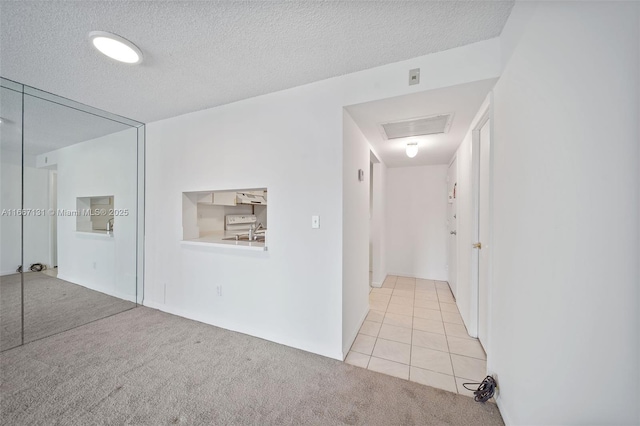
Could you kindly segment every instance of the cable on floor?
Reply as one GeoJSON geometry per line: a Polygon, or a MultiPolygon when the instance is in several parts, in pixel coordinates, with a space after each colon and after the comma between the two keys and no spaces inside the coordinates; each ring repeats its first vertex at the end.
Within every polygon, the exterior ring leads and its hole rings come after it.
{"type": "Polygon", "coordinates": [[[494,378],[491,376],[487,376],[482,382],[478,383],[463,383],[464,388],[474,393],[474,400],[477,402],[485,402],[492,398],[495,392],[497,385],[494,378]],[[478,386],[477,389],[471,388],[466,385],[473,386],[478,386]]]}

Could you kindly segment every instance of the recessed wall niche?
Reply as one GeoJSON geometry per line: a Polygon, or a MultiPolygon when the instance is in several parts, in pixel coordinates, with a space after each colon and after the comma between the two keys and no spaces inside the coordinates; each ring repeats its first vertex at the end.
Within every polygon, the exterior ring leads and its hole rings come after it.
{"type": "Polygon", "coordinates": [[[83,232],[112,233],[114,228],[114,196],[109,195],[107,196],[77,197],[76,215],[77,213],[76,231],[83,232]]]}

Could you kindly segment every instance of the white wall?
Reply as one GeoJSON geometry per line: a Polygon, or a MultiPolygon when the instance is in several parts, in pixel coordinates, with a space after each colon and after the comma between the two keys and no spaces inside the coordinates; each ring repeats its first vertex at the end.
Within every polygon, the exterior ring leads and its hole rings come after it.
{"type": "Polygon", "coordinates": [[[508,424],[639,424],[639,403],[639,252],[639,100],[640,70],[639,63],[639,3],[540,3],[533,13],[495,89],[493,154],[494,176],[494,213],[492,313],[489,350],[489,370],[497,375],[500,388],[499,406],[508,424]]]}
{"type": "MultiPolygon", "coordinates": [[[[145,273],[145,304],[211,324],[242,332],[338,359],[343,358],[343,228],[343,106],[495,77],[500,73],[499,39],[493,39],[471,45],[323,81],[149,124],[146,131],[147,143],[145,273]],[[188,247],[180,244],[181,231],[182,192],[223,188],[269,187],[269,252],[259,253],[188,247]],[[407,86],[408,71],[416,66],[429,71],[429,76],[416,86],[407,86]],[[321,229],[311,229],[311,215],[320,215],[321,229]],[[216,288],[223,286],[223,296],[216,296],[216,288]]],[[[363,270],[368,271],[368,228],[363,236],[365,255],[353,254],[364,262],[363,270]]],[[[366,204],[363,216],[367,223],[368,208],[366,204]]]]}
{"type": "Polygon", "coordinates": [[[114,209],[129,209],[129,216],[115,216],[113,237],[76,232],[76,216],[58,216],[58,278],[118,297],[134,301],[136,296],[136,207],[137,193],[136,189],[137,169],[137,129],[130,129],[57,150],[58,184],[58,209],[76,211],[76,197],[107,196],[114,196],[114,209]]]}
{"type": "Polygon", "coordinates": [[[347,354],[369,310],[369,302],[368,298],[369,290],[369,239],[370,223],[369,217],[370,205],[370,178],[369,174],[370,158],[370,145],[352,118],[345,109],[343,113],[344,121],[343,146],[343,179],[342,268],[342,292],[343,304],[342,308],[343,346],[343,357],[347,354]],[[363,170],[364,180],[360,181],[358,177],[358,170],[363,170]]]}
{"type": "MultiPolygon", "coordinates": [[[[30,265],[36,263],[48,264],[50,259],[49,228],[49,216],[45,215],[40,216],[30,215],[24,217],[24,270],[28,270],[30,265]]],[[[20,152],[2,150],[1,157],[1,171],[2,189],[0,203],[0,209],[21,209],[22,203],[22,157],[20,152]]],[[[0,219],[1,238],[0,275],[13,274],[21,263],[21,216],[2,215],[0,219]]],[[[48,191],[49,171],[35,168],[35,158],[26,155],[24,165],[24,184],[25,190],[24,205],[25,209],[42,209],[46,212],[49,207],[48,191]]]]}
{"type": "Polygon", "coordinates": [[[447,281],[447,266],[447,236],[446,219],[447,197],[446,177],[448,168],[445,164],[436,166],[426,166],[391,168],[387,169],[386,214],[386,241],[387,267],[389,274],[447,281]]]}
{"type": "Polygon", "coordinates": [[[387,275],[386,252],[386,180],[387,168],[384,162],[373,163],[373,206],[371,222],[371,233],[373,266],[372,281],[372,286],[377,287],[381,287],[387,275]]]}

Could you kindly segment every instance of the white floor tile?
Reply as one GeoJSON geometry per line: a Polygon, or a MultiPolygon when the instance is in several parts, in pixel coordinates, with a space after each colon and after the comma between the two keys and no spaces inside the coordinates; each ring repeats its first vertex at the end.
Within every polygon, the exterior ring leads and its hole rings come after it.
{"type": "Polygon", "coordinates": [[[389,303],[386,313],[393,313],[403,315],[412,316],[413,314],[413,306],[411,305],[401,305],[397,304],[389,303]]]}
{"type": "Polygon", "coordinates": [[[412,331],[410,328],[394,326],[386,324],[383,324],[379,332],[378,337],[383,339],[390,340],[398,342],[407,344],[411,344],[412,338],[412,331]]]}
{"type": "Polygon", "coordinates": [[[411,365],[417,367],[445,374],[452,375],[454,374],[449,353],[415,346],[413,346],[411,352],[411,365]]]}
{"type": "Polygon", "coordinates": [[[411,366],[410,369],[410,380],[419,383],[451,392],[457,393],[455,378],[452,376],[411,366]]]}
{"type": "Polygon", "coordinates": [[[369,302],[369,308],[373,310],[384,311],[386,311],[388,303],[389,302],[385,302],[377,300],[374,300],[369,302]]]}
{"type": "Polygon", "coordinates": [[[379,294],[391,295],[393,291],[393,289],[387,288],[373,288],[370,293],[379,294]]]}
{"type": "Polygon", "coordinates": [[[383,294],[375,292],[371,292],[369,296],[370,303],[372,301],[376,301],[389,302],[391,298],[391,294],[383,294]]]}
{"type": "Polygon", "coordinates": [[[416,291],[415,294],[415,299],[427,300],[434,301],[438,301],[438,297],[436,292],[424,291],[416,291]]]}
{"type": "Polygon", "coordinates": [[[450,336],[462,338],[473,339],[468,333],[464,325],[458,324],[448,323],[444,323],[444,327],[446,331],[447,336],[450,336]]]}
{"type": "Polygon", "coordinates": [[[451,303],[451,304],[455,303],[455,301],[453,297],[449,295],[444,295],[438,294],[438,298],[439,302],[447,303],[451,303]]]}
{"type": "Polygon", "coordinates": [[[403,282],[399,282],[401,281],[397,282],[396,281],[396,285],[395,289],[402,290],[414,291],[415,289],[415,283],[403,282]]]}
{"type": "Polygon", "coordinates": [[[411,297],[403,297],[394,295],[390,298],[389,302],[393,304],[395,304],[413,306],[415,300],[411,297]]]}
{"type": "Polygon", "coordinates": [[[392,313],[386,313],[383,323],[395,326],[410,328],[412,328],[413,322],[413,317],[409,316],[392,313]]]}
{"type": "Polygon", "coordinates": [[[359,334],[367,335],[370,336],[377,337],[379,331],[381,326],[381,322],[367,321],[365,320],[362,325],[360,329],[359,334]]]}
{"type": "Polygon", "coordinates": [[[366,318],[367,321],[382,322],[386,313],[383,311],[370,310],[366,318]]]}
{"type": "Polygon", "coordinates": [[[450,353],[455,354],[466,356],[479,359],[486,359],[486,355],[479,341],[475,339],[471,339],[459,338],[451,336],[448,336],[447,339],[450,353]]]}
{"type": "Polygon", "coordinates": [[[436,288],[439,289],[445,289],[450,291],[450,288],[448,283],[443,281],[436,281],[435,284],[436,288]]]}
{"type": "Polygon", "coordinates": [[[450,312],[459,313],[457,306],[455,303],[447,303],[441,302],[443,303],[439,303],[440,307],[440,310],[444,312],[450,312]]]}
{"type": "Polygon", "coordinates": [[[447,337],[443,334],[433,333],[413,329],[412,338],[412,345],[446,352],[448,351],[447,337]]]}
{"type": "Polygon", "coordinates": [[[369,362],[370,356],[366,355],[356,352],[350,351],[346,357],[345,362],[352,365],[363,368],[367,368],[369,362]]]}
{"type": "Polygon", "coordinates": [[[433,310],[425,308],[421,308],[418,307],[414,308],[414,317],[427,319],[431,320],[442,321],[442,316],[440,311],[438,310],[433,310]]]}
{"type": "Polygon", "coordinates": [[[394,289],[393,292],[393,296],[404,297],[413,299],[414,297],[414,291],[410,290],[406,290],[394,289]]]}
{"type": "Polygon", "coordinates": [[[433,333],[445,334],[445,330],[442,321],[438,321],[425,319],[421,318],[414,318],[413,323],[413,328],[417,330],[430,332],[433,333]]]}
{"type": "Polygon", "coordinates": [[[371,355],[376,341],[375,337],[359,334],[358,334],[350,350],[353,351],[368,355],[371,355]]]}
{"type": "Polygon", "coordinates": [[[378,338],[373,351],[372,356],[408,365],[411,358],[411,345],[378,338]]]}
{"type": "Polygon", "coordinates": [[[442,314],[442,318],[443,322],[453,323],[458,324],[463,324],[463,322],[462,318],[460,314],[456,312],[451,312],[443,311],[442,314]]]}
{"type": "Polygon", "coordinates": [[[407,380],[409,379],[409,366],[407,365],[383,359],[372,357],[369,362],[368,369],[374,371],[382,373],[407,380]]]}
{"type": "Polygon", "coordinates": [[[454,374],[457,377],[462,377],[469,378],[475,381],[482,381],[486,376],[486,361],[459,355],[451,354],[451,359],[453,364],[454,374]]]}
{"type": "Polygon", "coordinates": [[[418,307],[430,309],[435,310],[441,310],[440,305],[437,300],[421,299],[415,299],[414,303],[414,307],[418,307]]]}

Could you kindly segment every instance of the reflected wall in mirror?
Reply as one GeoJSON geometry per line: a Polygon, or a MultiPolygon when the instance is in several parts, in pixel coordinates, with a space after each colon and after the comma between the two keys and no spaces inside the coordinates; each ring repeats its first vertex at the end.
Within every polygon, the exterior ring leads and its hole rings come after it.
{"type": "Polygon", "coordinates": [[[19,213],[22,206],[22,99],[21,87],[11,85],[7,88],[3,85],[0,89],[0,115],[1,119],[0,128],[0,209],[3,213],[0,217],[0,350],[4,350],[20,345],[22,341],[22,290],[21,275],[18,271],[22,263],[21,258],[21,218],[19,213]]]}
{"type": "MultiPolygon", "coordinates": [[[[142,124],[25,86],[21,98],[22,131],[19,140],[7,139],[7,152],[14,152],[20,160],[17,164],[18,176],[16,191],[22,213],[16,235],[12,235],[13,246],[5,236],[5,221],[2,222],[2,299],[5,304],[4,294],[11,295],[11,309],[0,314],[3,332],[2,349],[14,346],[16,339],[9,338],[16,326],[5,332],[5,325],[20,323],[19,340],[25,343],[61,332],[135,307],[138,301],[139,266],[141,217],[139,198],[142,191],[140,148],[142,124]],[[23,273],[10,275],[8,268],[15,263],[23,266],[23,273]],[[9,283],[18,282],[15,291],[9,283]],[[19,320],[14,311],[20,311],[19,320]]],[[[5,169],[3,161],[3,207],[14,198],[5,197],[4,179],[5,169]]],[[[3,136],[3,160],[5,155],[5,141],[3,136]]]]}

